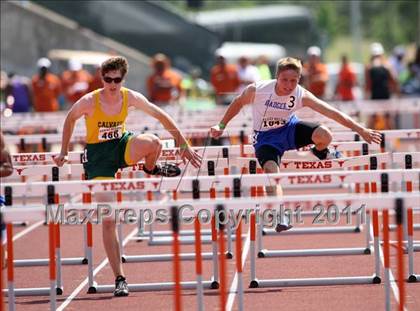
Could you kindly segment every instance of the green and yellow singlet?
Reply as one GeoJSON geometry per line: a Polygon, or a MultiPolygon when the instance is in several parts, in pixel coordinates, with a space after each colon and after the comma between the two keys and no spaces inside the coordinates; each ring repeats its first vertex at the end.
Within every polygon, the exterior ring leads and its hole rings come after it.
{"type": "Polygon", "coordinates": [[[125,122],[128,111],[128,90],[125,88],[121,88],[122,95],[123,97],[121,110],[118,114],[112,115],[107,114],[101,109],[100,100],[100,89],[96,90],[93,95],[94,105],[94,111],[92,116],[85,116],[86,132],[86,144],[94,144],[101,143],[116,139],[120,139],[126,131],[125,122]]]}

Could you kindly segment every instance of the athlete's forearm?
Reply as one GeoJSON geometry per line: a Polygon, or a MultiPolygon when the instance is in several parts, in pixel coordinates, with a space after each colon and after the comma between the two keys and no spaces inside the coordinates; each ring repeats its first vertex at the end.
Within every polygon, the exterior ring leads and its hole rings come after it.
{"type": "Polygon", "coordinates": [[[68,153],[69,145],[72,134],[74,129],[75,121],[71,120],[68,116],[65,120],[63,128],[62,139],[61,154],[63,155],[67,155],[68,153]]]}
{"type": "Polygon", "coordinates": [[[344,126],[358,133],[359,133],[364,130],[364,127],[355,121],[349,116],[337,110],[333,112],[333,119],[344,126]]]}
{"type": "Polygon", "coordinates": [[[223,127],[227,127],[226,126],[239,112],[242,108],[242,104],[239,100],[238,98],[235,98],[226,111],[220,123],[223,124],[223,127]]]}
{"type": "Polygon", "coordinates": [[[165,112],[164,111],[162,115],[159,119],[159,120],[167,131],[171,134],[177,143],[181,146],[185,144],[188,144],[186,139],[177,126],[172,118],[165,112]]]}

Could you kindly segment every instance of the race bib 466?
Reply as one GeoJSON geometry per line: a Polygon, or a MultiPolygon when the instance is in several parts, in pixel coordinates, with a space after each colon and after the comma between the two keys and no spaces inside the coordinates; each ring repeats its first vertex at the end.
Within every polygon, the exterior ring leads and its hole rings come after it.
{"type": "Polygon", "coordinates": [[[121,138],[122,136],[122,124],[121,126],[113,127],[100,127],[99,129],[98,140],[100,141],[104,141],[121,138]]]}

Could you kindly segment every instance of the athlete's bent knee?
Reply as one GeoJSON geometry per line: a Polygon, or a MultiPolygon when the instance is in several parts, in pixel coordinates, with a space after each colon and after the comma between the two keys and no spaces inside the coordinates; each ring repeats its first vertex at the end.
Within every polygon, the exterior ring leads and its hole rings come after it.
{"type": "Polygon", "coordinates": [[[279,169],[277,162],[276,162],[272,160],[269,160],[265,162],[263,166],[264,172],[269,173],[277,173],[279,169]]]}
{"type": "Polygon", "coordinates": [[[320,143],[325,144],[329,144],[332,140],[332,134],[330,130],[326,127],[322,125],[323,126],[319,126],[314,132],[312,138],[313,142],[316,144],[320,143]]]}

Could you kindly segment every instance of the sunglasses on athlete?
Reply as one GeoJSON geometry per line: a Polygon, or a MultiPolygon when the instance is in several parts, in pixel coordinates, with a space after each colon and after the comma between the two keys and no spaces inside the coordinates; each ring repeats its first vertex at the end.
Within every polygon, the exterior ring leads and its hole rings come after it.
{"type": "Polygon", "coordinates": [[[122,82],[123,78],[121,77],[112,78],[107,76],[104,76],[103,79],[106,83],[110,83],[109,84],[113,82],[117,84],[122,82]]]}

